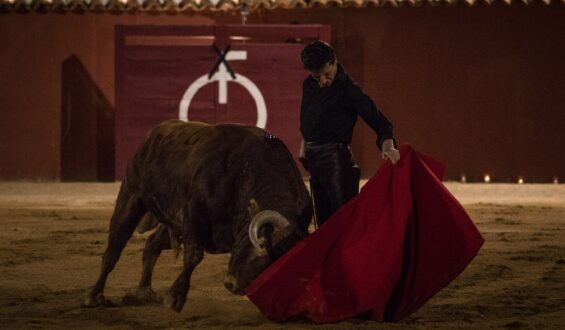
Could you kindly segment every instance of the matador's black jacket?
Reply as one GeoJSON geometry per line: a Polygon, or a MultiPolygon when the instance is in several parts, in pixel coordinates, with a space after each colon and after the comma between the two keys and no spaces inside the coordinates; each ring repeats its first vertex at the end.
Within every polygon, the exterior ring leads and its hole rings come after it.
{"type": "Polygon", "coordinates": [[[381,149],[384,140],[393,138],[393,128],[391,123],[377,108],[375,104],[346,73],[339,63],[333,83],[328,87],[321,88],[315,79],[309,76],[303,81],[303,93],[300,118],[300,129],[305,142],[313,142],[321,144],[334,142],[350,144],[354,127],[358,115],[377,133],[377,146],[381,149]]]}

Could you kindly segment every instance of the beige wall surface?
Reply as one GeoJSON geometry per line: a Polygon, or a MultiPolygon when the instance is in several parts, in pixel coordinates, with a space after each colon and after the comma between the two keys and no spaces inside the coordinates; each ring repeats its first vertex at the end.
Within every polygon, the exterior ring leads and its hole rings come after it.
{"type": "MultiPolygon", "coordinates": [[[[469,181],[479,181],[484,173],[489,173],[495,181],[513,182],[520,175],[527,181],[550,182],[554,175],[565,181],[565,134],[563,135],[565,91],[565,44],[560,39],[565,27],[565,12],[562,5],[514,5],[392,7],[356,9],[323,8],[286,10],[259,10],[251,13],[248,23],[319,23],[331,25],[333,43],[346,70],[364,89],[394,124],[398,142],[410,142],[416,149],[445,162],[448,168],[447,179],[457,180],[463,172],[469,181]]],[[[114,106],[114,28],[115,24],[206,25],[241,22],[238,13],[201,12],[175,15],[123,14],[0,13],[0,91],[0,180],[58,180],[61,176],[61,79],[62,63],[73,55],[77,57],[110,104],[114,106]]],[[[365,177],[370,176],[381,162],[372,131],[359,119],[352,146],[365,177]]]]}

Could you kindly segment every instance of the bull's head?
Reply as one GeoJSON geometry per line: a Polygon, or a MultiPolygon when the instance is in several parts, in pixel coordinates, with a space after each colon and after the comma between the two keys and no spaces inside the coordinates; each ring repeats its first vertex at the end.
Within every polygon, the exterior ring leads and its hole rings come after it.
{"type": "Polygon", "coordinates": [[[244,294],[244,289],[265,269],[275,260],[298,242],[305,237],[306,233],[303,233],[297,226],[295,222],[292,222],[280,213],[273,210],[259,210],[257,205],[253,200],[250,204],[250,213],[252,218],[245,236],[240,238],[238,243],[232,254],[229,265],[228,273],[225,281],[225,285],[228,290],[235,294],[244,294]]]}

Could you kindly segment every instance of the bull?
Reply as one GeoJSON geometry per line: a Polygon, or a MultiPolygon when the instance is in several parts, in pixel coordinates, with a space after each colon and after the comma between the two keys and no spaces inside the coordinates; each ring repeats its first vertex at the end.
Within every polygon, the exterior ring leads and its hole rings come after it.
{"type": "Polygon", "coordinates": [[[306,236],[313,211],[310,197],[295,162],[285,146],[278,138],[259,128],[232,124],[210,125],[203,123],[168,120],[153,129],[128,164],[125,177],[121,185],[110,224],[107,247],[104,253],[99,277],[84,303],[87,306],[106,306],[112,304],[103,294],[108,276],[117,262],[123,249],[137,227],[157,228],[147,240],[143,253],[141,278],[136,295],[157,297],[151,286],[151,278],[155,264],[162,250],[170,248],[178,241],[184,248],[183,269],[164,297],[165,305],[177,312],[182,310],[189,290],[191,274],[204,257],[204,253],[231,253],[225,285],[233,294],[243,294],[245,289],[267,266],[306,236]]]}

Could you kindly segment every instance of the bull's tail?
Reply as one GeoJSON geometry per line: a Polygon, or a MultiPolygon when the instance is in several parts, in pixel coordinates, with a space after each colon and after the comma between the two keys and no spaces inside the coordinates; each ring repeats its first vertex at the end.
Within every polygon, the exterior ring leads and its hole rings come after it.
{"type": "Polygon", "coordinates": [[[159,223],[158,221],[151,212],[147,212],[143,217],[138,225],[136,229],[137,232],[142,233],[155,229],[159,223]]]}
{"type": "MultiPolygon", "coordinates": [[[[147,212],[143,217],[140,222],[136,229],[137,232],[142,233],[155,229],[160,224],[155,216],[151,212],[147,212]]],[[[167,232],[169,236],[171,249],[175,251],[175,259],[178,259],[179,254],[180,255],[182,243],[182,239],[181,235],[177,233],[171,228],[165,224],[161,224],[161,225],[165,227],[167,232]]]]}

